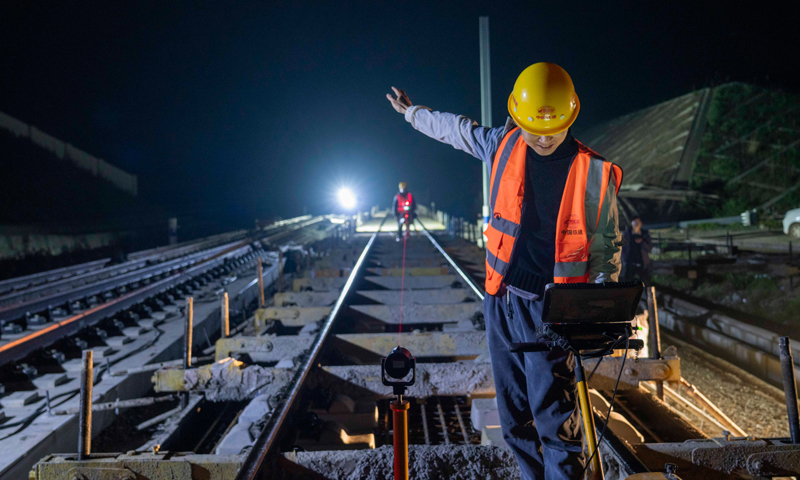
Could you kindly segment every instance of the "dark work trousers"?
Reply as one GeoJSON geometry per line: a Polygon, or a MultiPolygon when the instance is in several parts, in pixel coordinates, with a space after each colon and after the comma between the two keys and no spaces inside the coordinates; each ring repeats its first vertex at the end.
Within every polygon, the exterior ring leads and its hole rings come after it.
{"type": "Polygon", "coordinates": [[[396,220],[398,224],[398,238],[402,237],[404,225],[410,234],[410,227],[413,222],[413,217],[409,217],[409,225],[406,226],[406,219],[404,215],[399,215],[401,216],[396,216],[396,220]]]}
{"type": "Polygon", "coordinates": [[[575,480],[583,468],[584,460],[579,412],[577,402],[573,354],[562,350],[526,353],[510,353],[510,344],[514,342],[536,342],[535,327],[541,325],[543,300],[526,300],[509,292],[504,297],[486,296],[483,304],[488,342],[496,390],[498,410],[504,439],[515,453],[524,480],[575,480]]]}

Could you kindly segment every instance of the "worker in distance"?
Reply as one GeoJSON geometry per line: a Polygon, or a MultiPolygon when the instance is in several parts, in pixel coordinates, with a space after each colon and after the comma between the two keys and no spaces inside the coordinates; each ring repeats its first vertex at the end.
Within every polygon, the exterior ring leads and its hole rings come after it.
{"type": "Polygon", "coordinates": [[[419,132],[482,160],[491,168],[490,200],[491,216],[485,233],[487,240],[484,315],[503,437],[515,453],[524,479],[575,479],[583,472],[584,464],[572,353],[558,350],[536,353],[510,353],[511,342],[540,342],[536,329],[542,325],[544,287],[549,283],[586,283],[618,281],[622,240],[618,226],[617,194],[622,180],[622,170],[576,140],[569,131],[581,108],[568,72],[553,63],[535,63],[520,74],[507,101],[510,117],[502,128],[484,128],[466,117],[413,104],[405,92],[393,87],[394,95],[386,94],[392,106],[419,132]]]}
{"type": "Polygon", "coordinates": [[[410,234],[410,227],[416,217],[416,204],[411,193],[407,191],[407,186],[406,182],[400,182],[398,186],[398,191],[393,198],[392,207],[398,227],[398,231],[396,241],[400,241],[403,235],[403,231],[404,225],[406,230],[406,239],[410,234]]]}

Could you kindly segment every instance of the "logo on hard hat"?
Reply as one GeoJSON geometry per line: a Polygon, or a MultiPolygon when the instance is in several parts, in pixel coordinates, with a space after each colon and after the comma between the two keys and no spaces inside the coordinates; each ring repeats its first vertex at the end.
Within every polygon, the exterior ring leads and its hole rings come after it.
{"type": "Polygon", "coordinates": [[[555,107],[545,105],[541,107],[536,111],[540,114],[535,117],[538,119],[548,121],[555,118],[555,107]]]}

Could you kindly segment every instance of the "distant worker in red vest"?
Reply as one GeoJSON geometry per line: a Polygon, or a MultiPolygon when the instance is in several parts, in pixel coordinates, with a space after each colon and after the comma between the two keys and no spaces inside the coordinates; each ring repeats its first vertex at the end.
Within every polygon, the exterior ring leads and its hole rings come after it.
{"type": "Polygon", "coordinates": [[[410,227],[415,217],[416,204],[411,193],[407,191],[407,186],[406,182],[399,182],[398,192],[393,199],[392,207],[398,226],[398,233],[395,241],[400,241],[403,233],[403,227],[406,226],[406,235],[410,235],[410,227]]]}
{"type": "Polygon", "coordinates": [[[485,233],[487,241],[484,315],[503,437],[516,455],[524,479],[579,479],[584,463],[572,354],[557,350],[538,353],[511,353],[508,346],[514,342],[540,342],[536,329],[542,325],[544,287],[549,283],[586,283],[618,281],[621,239],[618,224],[617,194],[622,180],[622,170],[576,140],[569,131],[581,108],[571,78],[563,68],[551,63],[537,63],[526,68],[519,76],[507,101],[510,117],[502,128],[485,128],[465,117],[412,104],[405,92],[392,87],[396,96],[386,95],[393,106],[417,131],[480,159],[491,169],[490,198],[491,217],[485,233]]]}

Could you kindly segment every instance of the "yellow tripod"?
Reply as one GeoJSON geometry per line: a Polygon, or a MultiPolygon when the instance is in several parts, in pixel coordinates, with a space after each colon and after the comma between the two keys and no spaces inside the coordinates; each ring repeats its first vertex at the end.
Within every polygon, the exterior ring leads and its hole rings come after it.
{"type": "Polygon", "coordinates": [[[591,403],[588,393],[588,385],[585,376],[582,359],[580,354],[576,351],[575,356],[575,368],[574,370],[577,384],[576,386],[580,410],[583,422],[583,426],[586,444],[591,463],[589,478],[593,480],[599,480],[603,479],[602,463],[597,444],[595,425],[591,403]]]}
{"type": "Polygon", "coordinates": [[[542,324],[536,331],[539,341],[531,343],[511,343],[511,352],[539,352],[557,348],[574,353],[576,386],[586,444],[589,456],[589,463],[586,467],[591,480],[603,480],[602,463],[598,448],[593,411],[591,405],[581,352],[585,350],[587,358],[596,358],[608,355],[615,349],[640,350],[644,345],[641,340],[630,340],[633,332],[631,323],[643,291],[643,285],[640,281],[596,284],[548,284],[545,289],[543,301],[542,324]]]}

